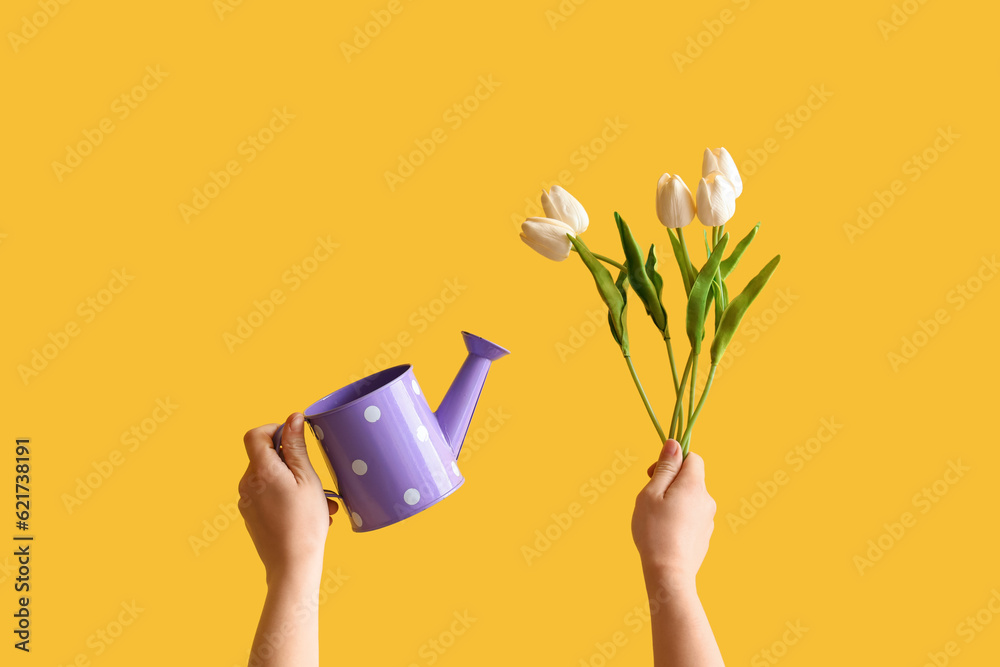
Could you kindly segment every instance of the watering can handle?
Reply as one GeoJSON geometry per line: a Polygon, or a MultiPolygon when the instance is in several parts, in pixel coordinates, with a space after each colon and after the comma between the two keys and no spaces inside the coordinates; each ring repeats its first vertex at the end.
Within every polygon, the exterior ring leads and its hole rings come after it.
{"type": "MultiPolygon", "coordinates": [[[[283,430],[284,424],[281,424],[275,432],[272,438],[273,445],[279,456],[283,459],[281,448],[281,437],[283,430]]],[[[338,493],[324,489],[324,494],[329,498],[333,498],[342,499],[342,496],[338,493]]]]}

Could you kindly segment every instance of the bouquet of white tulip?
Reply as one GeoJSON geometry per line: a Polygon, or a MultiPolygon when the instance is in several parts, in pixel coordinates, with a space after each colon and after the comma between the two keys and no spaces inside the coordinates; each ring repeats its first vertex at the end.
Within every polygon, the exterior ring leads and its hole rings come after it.
{"type": "Polygon", "coordinates": [[[584,207],[564,189],[556,185],[541,195],[545,217],[531,217],[522,224],[521,240],[548,259],[563,261],[575,250],[595,279],[600,296],[607,306],[610,332],[621,350],[635,384],[661,440],[678,439],[685,457],[689,449],[692,429],[704,405],[720,360],[747,310],[772,275],[781,257],[776,256],[749,282],[740,294],[730,301],[727,280],[759,230],[758,222],[724,259],[730,236],[724,226],[735,214],[735,204],[744,187],[734,161],[725,148],[705,149],[702,173],[695,198],[679,175],[663,174],[657,184],[656,207],[659,220],[666,228],[687,297],[686,330],[691,350],[679,376],[668,327],[668,317],[662,302],[663,280],[658,270],[655,244],[651,245],[644,261],[642,250],[625,221],[614,212],[625,258],[622,262],[591,252],[580,237],[590,223],[584,207]],[[630,284],[665,341],[672,374],[675,402],[669,429],[665,433],[643,389],[631,359],[626,322],[627,295],[630,284]],[[696,217],[713,232],[705,235],[706,262],[699,268],[692,262],[682,230],[696,217]],[[710,368],[701,396],[696,398],[696,379],[709,307],[714,303],[714,334],[710,348],[710,368]],[[617,268],[619,274],[615,280],[604,264],[617,268]]]}

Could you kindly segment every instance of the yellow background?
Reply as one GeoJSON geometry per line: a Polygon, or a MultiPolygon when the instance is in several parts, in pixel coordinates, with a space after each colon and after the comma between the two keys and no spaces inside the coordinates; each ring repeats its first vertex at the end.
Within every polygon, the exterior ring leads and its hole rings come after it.
{"type": "MultiPolygon", "coordinates": [[[[284,417],[344,383],[405,332],[412,339],[391,361],[411,362],[434,407],[465,356],[458,331],[469,330],[512,349],[492,370],[460,464],[468,482],[455,496],[399,526],[356,536],[338,515],[328,537],[326,568],[347,577],[321,608],[323,664],[431,665],[427,646],[464,610],[477,619],[434,664],[601,664],[595,645],[624,630],[627,640],[608,664],[650,665],[648,625],[634,633],[625,616],[645,599],[628,520],[658,443],[606,327],[583,326],[600,302],[580,261],[548,262],[518,241],[516,224],[546,186],[559,179],[591,213],[586,241],[594,251],[620,256],[611,212],[619,210],[642,242],[670,248],[653,208],[656,178],[666,170],[696,184],[704,146],[727,146],[743,169],[746,188],[728,229],[738,238],[759,219],[762,230],[731,283],[739,288],[775,252],[783,261],[750,316],[763,317],[781,289],[799,298],[761,334],[737,333],[746,350],[718,379],[693,437],[720,511],[698,586],[728,665],[753,664],[797,621],[810,629],[780,660],[784,665],[921,664],[956,639],[960,666],[990,665],[1000,653],[999,621],[964,643],[955,628],[999,587],[996,532],[995,329],[1000,280],[989,282],[960,310],[947,296],[999,248],[994,208],[996,8],[988,4],[927,2],[886,38],[878,25],[892,16],[893,2],[563,3],[565,21],[550,24],[557,0],[492,4],[401,0],[401,9],[349,62],[342,49],[387,3],[243,3],[220,15],[210,0],[171,3],[70,2],[20,47],[3,46],[4,146],[0,262],[3,284],[3,504],[10,507],[14,437],[32,438],[32,653],[12,649],[13,574],[2,571],[3,664],[69,664],[82,653],[96,665],[245,664],[264,593],[263,571],[241,521],[224,519],[245,466],[243,431],[284,417]],[[232,353],[222,337],[276,288],[287,300],[232,353]],[[108,116],[116,127],[61,183],[51,165],[108,116]],[[242,169],[204,211],[186,222],[178,209],[233,159],[242,169]],[[853,560],[908,510],[918,522],[862,575],[853,560]],[[780,469],[791,479],[736,533],[725,519],[780,469]],[[843,229],[897,179],[906,189],[853,244],[843,229]],[[949,318],[912,360],[894,370],[888,358],[940,308],[949,318]],[[25,385],[18,370],[71,320],[80,333],[25,385]],[[585,512],[529,566],[522,552],[575,500],[585,512]],[[167,397],[180,407],[133,452],[119,438],[167,397]],[[340,247],[295,291],[281,277],[327,236],[340,247]],[[438,127],[447,138],[393,191],[384,177],[438,127]],[[911,500],[958,460],[971,469],[924,515],[911,500]],[[237,147],[268,123],[275,107],[295,117],[251,163],[237,147]],[[135,279],[88,323],[76,311],[123,267],[135,279]],[[959,137],[915,183],[902,170],[949,126],[959,137]],[[125,460],[69,513],[63,498],[117,450],[125,460]],[[125,119],[110,106],[158,65],[167,75],[125,119]],[[825,417],[844,427],[796,472],[785,455],[816,435],[825,417]],[[639,458],[591,504],[580,488],[611,465],[619,451],[639,458]],[[142,614],[98,656],[93,639],[134,599],[142,614]],[[500,83],[457,128],[444,113],[476,91],[480,76],[500,83]],[[610,118],[628,126],[592,160],[580,160],[610,118]],[[420,331],[420,308],[434,308],[449,279],[465,289],[420,331]],[[224,528],[196,554],[190,540],[214,521],[224,528]],[[572,355],[559,357],[574,328],[592,333],[572,355]],[[700,34],[703,52],[680,69],[674,61],[700,34]],[[770,139],[778,150],[756,169],[746,161],[770,139]],[[814,85],[833,94],[822,106],[802,112],[814,85]],[[496,433],[485,432],[490,408],[509,415],[496,433]],[[779,122],[797,112],[809,117],[790,135],[779,122]]],[[[636,364],[661,415],[670,412],[666,357],[643,313],[632,304],[630,319],[636,364]]],[[[680,282],[668,253],[662,266],[678,350],[684,349],[680,282]]],[[[3,5],[3,32],[20,32],[39,4],[18,0],[3,5]]],[[[696,262],[702,259],[697,220],[687,234],[696,262]]],[[[331,482],[310,435],[313,462],[331,482]]]]}

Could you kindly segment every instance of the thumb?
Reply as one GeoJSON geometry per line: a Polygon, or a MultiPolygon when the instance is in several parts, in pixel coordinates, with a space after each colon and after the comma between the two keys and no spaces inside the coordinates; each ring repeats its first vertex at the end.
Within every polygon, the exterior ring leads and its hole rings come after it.
{"type": "Polygon", "coordinates": [[[298,480],[304,479],[316,474],[308,457],[304,435],[304,418],[302,414],[296,412],[289,416],[282,434],[282,452],[286,464],[298,480]]]}
{"type": "Polygon", "coordinates": [[[664,444],[658,460],[654,466],[650,481],[645,488],[650,492],[663,497],[667,489],[676,477],[681,466],[682,458],[679,443],[673,439],[668,439],[664,444]]]}

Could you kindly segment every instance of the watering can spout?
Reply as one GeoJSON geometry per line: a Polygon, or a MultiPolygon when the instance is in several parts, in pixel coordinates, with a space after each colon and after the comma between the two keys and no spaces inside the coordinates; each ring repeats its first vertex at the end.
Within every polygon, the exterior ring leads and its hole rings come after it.
{"type": "Polygon", "coordinates": [[[462,446],[492,361],[507,355],[509,351],[491,342],[467,332],[462,332],[463,337],[468,351],[468,355],[435,413],[441,430],[457,457],[462,446]]]}

